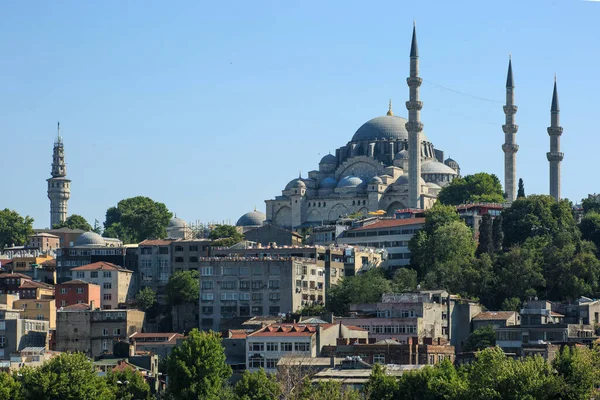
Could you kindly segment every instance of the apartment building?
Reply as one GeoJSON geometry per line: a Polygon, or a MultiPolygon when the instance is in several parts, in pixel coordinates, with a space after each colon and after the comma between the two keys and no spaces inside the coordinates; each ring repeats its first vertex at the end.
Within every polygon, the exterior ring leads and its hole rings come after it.
{"type": "Polygon", "coordinates": [[[146,240],[138,244],[138,280],[140,288],[149,287],[155,291],[161,299],[165,294],[165,287],[172,273],[171,261],[172,257],[171,246],[172,240],[146,240]]]}
{"type": "Polygon", "coordinates": [[[0,360],[10,360],[12,354],[28,347],[40,347],[47,348],[49,332],[49,322],[40,320],[28,319],[20,318],[20,310],[14,310],[0,309],[0,360]]]}
{"type": "Polygon", "coordinates": [[[173,271],[181,271],[194,270],[198,271],[200,266],[200,259],[206,257],[210,256],[211,243],[212,241],[208,239],[180,239],[172,242],[172,263],[173,271]]]}
{"type": "Polygon", "coordinates": [[[43,233],[42,232],[29,236],[29,241],[27,245],[28,248],[37,249],[42,252],[46,253],[60,248],[60,237],[49,233],[43,233]]]}
{"type": "Polygon", "coordinates": [[[200,277],[200,329],[220,331],[220,324],[235,317],[270,315],[293,312],[308,304],[325,302],[325,274],[323,268],[319,268],[314,259],[294,257],[268,258],[234,258],[224,257],[201,258],[200,277]]]}
{"type": "Polygon", "coordinates": [[[168,357],[173,348],[178,345],[178,341],[185,339],[185,335],[178,333],[146,333],[136,332],[128,338],[134,347],[135,351],[147,351],[157,355],[161,358],[165,358],[168,357]]]}
{"type": "Polygon", "coordinates": [[[103,245],[84,245],[67,248],[61,248],[57,250],[57,258],[56,271],[58,284],[72,279],[71,269],[81,266],[92,264],[96,262],[106,262],[127,268],[128,248],[119,244],[114,246],[105,244],[105,241],[103,245]]]}
{"type": "Polygon", "coordinates": [[[26,281],[30,281],[31,277],[23,274],[17,273],[0,273],[0,294],[19,294],[19,287],[26,281]]]}
{"type": "Polygon", "coordinates": [[[359,340],[368,341],[368,332],[361,328],[353,326],[348,326],[341,324],[273,324],[248,335],[246,339],[246,369],[252,372],[262,368],[269,373],[275,373],[278,362],[283,357],[292,355],[300,357],[307,357],[312,358],[319,357],[324,346],[336,344],[337,340],[345,338],[355,341],[359,340]]]}
{"type": "Polygon", "coordinates": [[[114,343],[127,340],[134,333],[142,331],[145,313],[139,310],[130,309],[110,310],[91,309],[89,305],[81,304],[65,307],[57,312],[56,345],[56,351],[82,352],[91,357],[96,357],[112,351],[114,343]]]}
{"type": "Polygon", "coordinates": [[[98,285],[100,289],[101,298],[100,303],[102,309],[117,309],[120,303],[125,303],[128,298],[133,298],[134,295],[131,283],[133,272],[118,265],[106,262],[97,262],[71,269],[73,280],[80,280],[98,285]]]}
{"type": "Polygon", "coordinates": [[[56,287],[55,296],[56,308],[58,309],[76,304],[84,304],[89,305],[93,308],[101,306],[101,301],[102,297],[101,292],[101,288],[99,285],[77,279],[58,284],[56,287]]]}
{"type": "Polygon", "coordinates": [[[23,280],[17,291],[20,299],[54,299],[55,290],[54,286],[40,282],[29,280],[23,280]]]}
{"type": "Polygon", "coordinates": [[[56,307],[54,299],[20,299],[13,302],[13,308],[21,310],[21,317],[25,319],[43,321],[48,321],[50,330],[54,330],[56,327],[56,307]]]}

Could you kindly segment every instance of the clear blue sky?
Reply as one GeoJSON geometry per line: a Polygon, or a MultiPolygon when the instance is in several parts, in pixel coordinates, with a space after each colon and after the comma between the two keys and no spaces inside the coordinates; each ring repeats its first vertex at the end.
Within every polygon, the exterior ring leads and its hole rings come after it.
{"type": "Polygon", "coordinates": [[[103,221],[106,209],[124,198],[143,194],[163,203],[185,220],[222,221],[235,219],[255,206],[264,211],[264,200],[276,196],[291,178],[318,167],[319,158],[347,142],[362,123],[386,112],[388,99],[393,98],[395,115],[406,115],[408,56],[413,17],[417,22],[421,64],[424,131],[436,146],[460,163],[464,175],[485,170],[503,179],[502,124],[508,54],[512,52],[516,91],[518,133],[517,176],[524,179],[527,193],[547,193],[550,104],[554,72],[558,77],[565,158],[562,164],[562,195],[576,201],[597,190],[596,162],[600,143],[599,81],[600,35],[600,3],[577,0],[443,1],[196,1],[0,2],[0,125],[3,174],[0,205],[34,217],[36,228],[49,225],[49,201],[45,193],[57,120],[61,122],[72,189],[68,212],[103,221]]]}

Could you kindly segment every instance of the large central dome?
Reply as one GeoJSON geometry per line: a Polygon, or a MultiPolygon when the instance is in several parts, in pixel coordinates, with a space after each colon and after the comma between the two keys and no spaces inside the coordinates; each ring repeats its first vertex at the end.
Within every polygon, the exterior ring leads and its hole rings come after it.
{"type": "MultiPolygon", "coordinates": [[[[371,119],[362,125],[356,132],[352,138],[352,142],[363,141],[388,140],[397,140],[408,141],[408,133],[404,125],[408,122],[406,118],[390,115],[386,115],[371,119]]],[[[423,133],[420,134],[423,141],[427,141],[427,139],[423,133]]]]}

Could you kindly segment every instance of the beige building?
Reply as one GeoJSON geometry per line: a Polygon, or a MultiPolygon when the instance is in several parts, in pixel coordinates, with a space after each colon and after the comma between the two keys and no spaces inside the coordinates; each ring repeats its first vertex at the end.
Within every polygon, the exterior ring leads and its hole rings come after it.
{"type": "Polygon", "coordinates": [[[54,299],[23,299],[14,301],[13,308],[22,310],[20,316],[24,319],[48,321],[50,330],[54,330],[56,327],[56,304],[54,299]]]}
{"type": "Polygon", "coordinates": [[[42,252],[48,252],[53,251],[59,248],[61,243],[60,237],[49,233],[40,232],[32,235],[29,238],[28,247],[37,249],[42,252]]]}
{"type": "Polygon", "coordinates": [[[133,272],[117,265],[106,262],[98,262],[74,268],[71,271],[73,280],[81,280],[98,285],[100,286],[101,294],[101,309],[117,309],[119,304],[125,302],[134,295],[131,283],[133,272]]]}
{"type": "Polygon", "coordinates": [[[13,272],[22,273],[32,270],[33,266],[38,266],[48,261],[54,259],[50,256],[15,256],[12,260],[12,268],[13,272]]]}
{"type": "Polygon", "coordinates": [[[113,344],[117,341],[124,341],[137,332],[141,332],[144,321],[145,313],[141,311],[132,309],[112,310],[91,310],[89,306],[84,304],[71,305],[57,312],[56,351],[82,352],[92,357],[96,357],[106,353],[112,352],[113,344]]]}
{"type": "Polygon", "coordinates": [[[199,270],[200,264],[200,258],[207,257],[210,255],[210,250],[211,240],[207,239],[181,239],[172,242],[172,256],[173,254],[172,262],[173,272],[178,271],[199,270]]]}

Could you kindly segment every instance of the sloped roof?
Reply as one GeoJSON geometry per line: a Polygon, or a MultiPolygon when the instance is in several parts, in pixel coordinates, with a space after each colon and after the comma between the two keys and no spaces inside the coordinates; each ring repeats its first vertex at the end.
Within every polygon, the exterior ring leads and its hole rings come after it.
{"type": "Polygon", "coordinates": [[[84,271],[105,270],[116,270],[126,272],[132,272],[120,266],[108,262],[100,261],[94,263],[81,266],[71,269],[71,271],[84,271]]]}
{"type": "Polygon", "coordinates": [[[37,288],[50,290],[54,290],[54,286],[40,282],[29,280],[25,280],[19,287],[19,289],[37,288]]]}
{"type": "Polygon", "coordinates": [[[474,317],[473,320],[506,320],[511,318],[516,315],[514,311],[489,311],[487,312],[481,312],[474,317]]]}
{"type": "Polygon", "coordinates": [[[410,225],[416,225],[425,223],[425,218],[405,218],[403,219],[393,219],[381,220],[372,224],[352,229],[349,231],[358,231],[367,230],[396,227],[410,225]]]}

